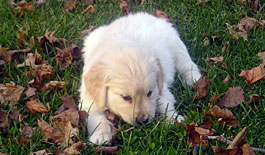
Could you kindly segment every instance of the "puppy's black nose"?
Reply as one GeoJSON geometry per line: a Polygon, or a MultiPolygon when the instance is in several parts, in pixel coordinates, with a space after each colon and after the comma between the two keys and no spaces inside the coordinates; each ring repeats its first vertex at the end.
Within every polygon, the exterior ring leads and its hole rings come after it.
{"type": "Polygon", "coordinates": [[[146,118],[136,118],[136,123],[139,125],[147,124],[149,120],[149,116],[148,118],[144,119],[146,118]]]}

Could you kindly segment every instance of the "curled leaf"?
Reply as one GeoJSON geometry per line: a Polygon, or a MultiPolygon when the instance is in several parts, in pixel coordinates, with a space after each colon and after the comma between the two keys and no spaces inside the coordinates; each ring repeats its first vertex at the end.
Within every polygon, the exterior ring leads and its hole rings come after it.
{"type": "Polygon", "coordinates": [[[256,67],[251,69],[252,70],[246,70],[248,71],[242,70],[242,71],[239,76],[244,78],[246,83],[248,84],[252,84],[260,80],[264,80],[265,78],[265,70],[264,66],[265,64],[262,64],[256,67]]]}

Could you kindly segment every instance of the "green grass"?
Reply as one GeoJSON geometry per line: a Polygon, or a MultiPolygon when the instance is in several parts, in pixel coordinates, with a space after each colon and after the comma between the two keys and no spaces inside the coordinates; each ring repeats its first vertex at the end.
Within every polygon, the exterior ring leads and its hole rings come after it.
{"type": "MultiPolygon", "coordinates": [[[[195,5],[197,0],[184,0],[180,1],[172,0],[147,0],[143,5],[135,5],[129,2],[131,12],[144,11],[152,13],[157,9],[161,10],[167,13],[173,21],[174,26],[178,28],[180,34],[194,60],[199,66],[202,71],[208,72],[208,77],[212,82],[208,89],[208,93],[205,98],[198,100],[193,100],[194,91],[185,88],[177,76],[172,91],[178,101],[178,109],[180,113],[186,116],[185,122],[188,124],[192,122],[201,123],[204,115],[203,110],[207,111],[210,107],[209,102],[214,93],[219,94],[225,92],[230,87],[240,86],[244,89],[246,102],[249,102],[248,96],[253,94],[265,95],[265,80],[256,83],[252,85],[247,85],[242,78],[238,76],[242,70],[252,69],[261,63],[256,53],[265,51],[265,30],[264,25],[260,30],[255,29],[248,33],[248,41],[244,41],[241,37],[238,42],[233,40],[226,27],[226,23],[232,25],[236,25],[244,14],[259,20],[264,20],[264,11],[265,3],[260,1],[263,9],[259,11],[250,10],[251,3],[244,6],[237,4],[235,0],[228,4],[223,0],[213,0],[202,6],[195,5]],[[223,55],[226,66],[204,61],[208,57],[214,57],[223,55]],[[220,37],[214,42],[210,42],[210,46],[203,46],[203,35],[212,36],[217,35],[220,37]],[[230,48],[223,53],[220,51],[228,40],[230,44],[230,48]],[[231,77],[230,83],[222,83],[226,75],[226,71],[231,77]]],[[[63,2],[52,1],[39,7],[35,7],[33,11],[25,14],[20,18],[16,15],[12,14],[9,8],[9,4],[4,0],[0,0],[0,46],[10,49],[25,49],[27,46],[19,44],[16,38],[17,31],[21,28],[30,27],[28,36],[43,36],[46,30],[55,31],[55,36],[59,38],[65,38],[72,41],[82,48],[82,38],[79,34],[80,31],[88,29],[90,25],[97,27],[106,24],[123,15],[119,7],[119,3],[109,0],[95,0],[95,4],[96,12],[88,18],[80,13],[88,6],[80,4],[71,12],[62,12],[63,2]]],[[[64,90],[59,92],[55,91],[37,92],[37,99],[44,103],[49,103],[51,107],[50,112],[45,114],[32,114],[24,108],[26,102],[24,93],[21,97],[17,106],[21,114],[27,117],[21,122],[10,122],[9,128],[7,134],[0,129],[0,152],[11,154],[28,154],[43,149],[47,149],[53,152],[58,149],[55,145],[49,144],[43,142],[43,136],[39,130],[30,138],[28,143],[24,147],[19,141],[24,124],[27,123],[32,127],[37,127],[37,119],[43,119],[49,122],[49,117],[54,115],[59,106],[63,101],[59,98],[64,95],[72,95],[77,101],[79,94],[78,89],[80,85],[80,75],[82,71],[82,60],[79,60],[65,69],[53,65],[53,59],[56,53],[47,53],[40,50],[36,41],[32,50],[37,50],[48,63],[54,67],[56,77],[52,80],[64,81],[68,82],[68,86],[64,90]]],[[[120,154],[188,154],[191,149],[186,138],[186,130],[180,125],[174,124],[170,125],[163,122],[156,121],[147,126],[138,127],[128,132],[122,132],[117,134],[115,145],[120,147],[120,154]]],[[[248,131],[245,139],[252,147],[265,148],[265,98],[252,108],[244,103],[238,107],[231,110],[240,122],[238,128],[232,128],[225,125],[221,125],[215,124],[213,128],[216,130],[216,135],[223,135],[229,138],[234,137],[243,127],[248,126],[248,131]]],[[[5,65],[3,69],[5,74],[1,74],[0,81],[3,84],[13,82],[26,88],[31,79],[25,75],[27,68],[17,68],[16,65],[22,62],[12,62],[5,65]]],[[[214,154],[209,145],[204,149],[200,150],[198,154],[214,154]]],[[[9,113],[12,107],[0,105],[0,110],[9,113]]],[[[213,141],[208,144],[225,147],[226,145],[220,142],[213,141]]],[[[82,154],[92,154],[92,147],[88,147],[82,154]]],[[[83,143],[87,141],[84,133],[79,136],[83,143]]],[[[127,125],[121,125],[125,129],[130,127],[127,125]]]]}

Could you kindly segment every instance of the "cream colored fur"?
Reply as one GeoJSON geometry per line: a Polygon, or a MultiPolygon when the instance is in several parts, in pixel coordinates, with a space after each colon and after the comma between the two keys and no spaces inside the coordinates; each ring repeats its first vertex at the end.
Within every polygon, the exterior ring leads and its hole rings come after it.
{"type": "Polygon", "coordinates": [[[109,145],[115,132],[113,125],[104,114],[104,110],[109,110],[119,116],[125,121],[136,126],[136,118],[138,119],[151,121],[157,111],[162,116],[166,115],[168,121],[172,121],[176,116],[178,121],[182,121],[184,118],[176,113],[174,106],[175,100],[173,94],[168,90],[174,80],[175,73],[178,72],[188,85],[192,85],[194,81],[198,80],[201,75],[197,66],[191,59],[185,45],[181,40],[176,30],[166,20],[155,17],[146,13],[136,13],[118,19],[109,25],[99,27],[91,33],[85,38],[83,52],[84,66],[81,80],[80,95],[81,100],[79,105],[81,109],[89,112],[88,120],[88,131],[90,135],[89,139],[91,142],[99,145],[104,143],[109,145]],[[124,100],[123,96],[131,96],[131,101],[124,100]],[[146,95],[151,91],[151,95],[146,95]]]}

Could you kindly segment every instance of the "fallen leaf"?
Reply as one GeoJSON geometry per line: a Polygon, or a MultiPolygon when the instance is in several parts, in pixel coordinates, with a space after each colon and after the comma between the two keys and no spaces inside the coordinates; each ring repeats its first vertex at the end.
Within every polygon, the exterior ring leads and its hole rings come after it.
{"type": "Polygon", "coordinates": [[[211,61],[217,63],[221,63],[222,65],[224,58],[223,56],[218,56],[220,57],[206,58],[206,61],[211,61]]]}
{"type": "MultiPolygon", "coordinates": [[[[29,69],[31,70],[26,73],[28,76],[33,75],[34,75],[35,78],[33,82],[32,80],[30,83],[31,84],[35,82],[40,82],[38,83],[42,84],[42,81],[45,80],[49,80],[55,76],[55,74],[52,67],[50,65],[46,64],[40,64],[42,65],[38,65],[37,68],[33,69],[29,69]]],[[[37,89],[39,90],[38,87],[37,89]]]]}
{"type": "Polygon", "coordinates": [[[70,121],[72,125],[77,126],[78,126],[79,122],[79,114],[77,110],[71,109],[69,109],[53,117],[53,121],[65,122],[70,121]]]}
{"type": "Polygon", "coordinates": [[[23,127],[22,133],[24,133],[25,137],[25,138],[29,138],[33,136],[31,135],[36,131],[36,127],[32,128],[27,124],[29,123],[25,123],[24,128],[23,127]]]}
{"type": "Polygon", "coordinates": [[[195,131],[201,135],[204,135],[208,136],[213,135],[216,131],[215,130],[210,128],[211,129],[207,129],[200,127],[195,126],[195,131]]]}
{"type": "Polygon", "coordinates": [[[229,41],[226,41],[226,42],[222,48],[221,52],[224,53],[228,48],[229,50],[230,45],[229,41]]]}
{"type": "Polygon", "coordinates": [[[51,81],[48,83],[46,83],[42,89],[43,90],[47,90],[45,91],[52,89],[62,89],[66,86],[66,82],[60,81],[51,81]]]}
{"type": "Polygon", "coordinates": [[[92,25],[90,25],[89,28],[80,32],[79,31],[79,35],[86,35],[94,29],[94,26],[92,25]]]}
{"type": "Polygon", "coordinates": [[[9,124],[8,118],[5,112],[2,112],[0,109],[0,130],[3,130],[8,128],[9,124]]]}
{"type": "Polygon", "coordinates": [[[252,94],[254,95],[250,95],[249,98],[250,102],[261,102],[261,101],[264,97],[265,96],[261,96],[257,94],[252,94]]]}
{"type": "Polygon", "coordinates": [[[193,86],[193,87],[196,91],[195,97],[197,98],[195,99],[200,99],[206,96],[208,87],[209,86],[211,82],[209,78],[208,80],[207,76],[206,78],[207,72],[204,72],[200,78],[193,86]]]}
{"type": "Polygon", "coordinates": [[[56,59],[55,57],[56,63],[57,61],[60,67],[61,68],[65,68],[69,66],[72,62],[72,57],[71,53],[66,51],[59,48],[56,48],[57,52],[56,59]]]}
{"type": "Polygon", "coordinates": [[[200,135],[195,129],[195,123],[193,122],[187,127],[186,131],[188,138],[189,144],[192,144],[192,146],[196,146],[196,145],[201,143],[200,135]]]}
{"type": "Polygon", "coordinates": [[[233,88],[229,88],[225,94],[225,95],[217,105],[221,107],[222,106],[224,106],[228,108],[232,108],[236,107],[245,101],[244,98],[244,92],[242,88],[240,87],[237,87],[233,88]]]}
{"type": "Polygon", "coordinates": [[[47,139],[51,139],[53,138],[54,128],[46,122],[43,120],[42,121],[38,120],[38,127],[40,128],[41,132],[44,136],[44,141],[46,142],[49,140],[47,139]]]}
{"type": "Polygon", "coordinates": [[[234,127],[238,126],[239,121],[236,118],[233,114],[232,112],[225,108],[226,109],[221,109],[221,108],[215,105],[211,108],[210,108],[207,114],[213,117],[217,118],[221,118],[220,123],[223,124],[221,123],[226,122],[227,125],[234,127]]]}
{"type": "Polygon", "coordinates": [[[73,43],[69,43],[67,47],[66,51],[70,52],[73,59],[80,59],[81,58],[83,53],[82,52],[81,48],[77,46],[77,45],[73,43]]]}
{"type": "Polygon", "coordinates": [[[18,110],[16,106],[14,106],[11,111],[10,115],[9,115],[14,122],[18,122],[19,120],[20,115],[18,110]]]}
{"type": "Polygon", "coordinates": [[[86,16],[88,19],[91,15],[93,13],[97,10],[96,9],[93,5],[89,5],[84,11],[83,10],[81,14],[83,14],[81,15],[86,14],[86,16]]]}
{"type": "Polygon", "coordinates": [[[253,18],[251,18],[247,16],[243,16],[243,18],[239,21],[238,25],[238,29],[241,31],[246,31],[248,32],[253,29],[256,24],[257,24],[257,20],[253,18]]]}
{"type": "Polygon", "coordinates": [[[54,36],[55,31],[51,32],[50,32],[47,30],[46,29],[44,36],[40,37],[37,37],[37,41],[39,45],[42,50],[46,50],[46,46],[48,48],[48,52],[49,50],[49,46],[59,47],[57,46],[59,46],[59,42],[60,43],[64,44],[67,40],[63,38],[58,38],[54,36]],[[49,45],[47,46],[45,45],[49,45]]]}
{"type": "Polygon", "coordinates": [[[122,0],[120,4],[120,9],[122,10],[124,14],[128,15],[130,11],[130,8],[127,1],[123,0],[122,0]]]}
{"type": "Polygon", "coordinates": [[[26,92],[26,96],[29,98],[35,96],[36,94],[37,89],[32,87],[29,87],[26,92]]]}
{"type": "Polygon", "coordinates": [[[16,7],[14,8],[16,9],[10,8],[12,13],[13,13],[17,12],[20,18],[21,17],[22,17],[24,13],[31,11],[33,11],[34,7],[34,3],[32,2],[27,2],[24,0],[21,1],[17,4],[13,2],[11,4],[16,7]]]}
{"type": "Polygon", "coordinates": [[[35,100],[27,102],[25,107],[33,114],[37,113],[35,112],[41,113],[45,113],[49,112],[49,105],[47,102],[47,109],[44,105],[44,104],[35,100]]]}
{"type": "Polygon", "coordinates": [[[24,91],[24,87],[17,85],[16,85],[12,83],[8,83],[4,85],[2,84],[0,84],[0,101],[3,105],[5,103],[14,104],[18,102],[23,91],[24,91]]]}
{"type": "Polygon", "coordinates": [[[199,1],[195,4],[198,6],[202,6],[210,0],[197,0],[199,1]]]}
{"type": "Polygon", "coordinates": [[[208,46],[210,42],[209,38],[206,36],[205,36],[203,40],[203,42],[204,46],[208,46]]]}
{"type": "Polygon", "coordinates": [[[213,105],[214,105],[219,98],[225,94],[223,93],[217,95],[215,92],[214,94],[210,100],[210,104],[213,105]]]}
{"type": "Polygon", "coordinates": [[[44,149],[45,150],[41,150],[36,152],[31,153],[30,155],[49,155],[51,153],[49,153],[44,149]]]}
{"type": "Polygon", "coordinates": [[[31,51],[31,49],[30,48],[26,48],[26,49],[15,50],[11,50],[7,52],[6,52],[4,60],[8,60],[6,61],[10,62],[14,59],[15,59],[16,54],[23,53],[27,53],[31,51]]]}
{"type": "Polygon", "coordinates": [[[215,155],[239,155],[237,153],[239,150],[239,148],[231,149],[225,149],[215,146],[211,146],[212,150],[213,150],[215,155]]]}
{"type": "Polygon", "coordinates": [[[172,21],[168,15],[164,12],[160,10],[155,10],[154,14],[156,17],[164,19],[168,22],[172,23],[172,21]]]}
{"type": "Polygon", "coordinates": [[[5,56],[8,49],[9,48],[3,48],[1,44],[0,46],[0,57],[4,57],[5,56]]]}
{"type": "Polygon", "coordinates": [[[228,83],[229,82],[231,78],[229,74],[227,74],[227,75],[223,81],[224,83],[228,83]]]}
{"type": "Polygon", "coordinates": [[[262,64],[256,67],[251,69],[252,70],[246,70],[248,71],[242,70],[242,71],[239,76],[244,78],[246,83],[248,84],[252,84],[260,80],[264,80],[265,78],[265,70],[264,66],[265,64],[262,64]]]}
{"type": "Polygon", "coordinates": [[[250,144],[246,143],[244,144],[240,147],[243,153],[241,154],[246,155],[255,155],[254,151],[253,150],[249,145],[250,144]]]}
{"type": "Polygon", "coordinates": [[[226,22],[227,28],[228,30],[231,35],[232,35],[233,39],[235,39],[237,42],[239,38],[239,34],[232,28],[232,26],[227,23],[226,22]]]}
{"type": "Polygon", "coordinates": [[[85,111],[78,111],[79,115],[79,126],[81,129],[81,131],[86,131],[86,124],[87,122],[86,121],[88,117],[88,113],[85,111]]]}
{"type": "Polygon", "coordinates": [[[65,149],[64,152],[64,153],[71,154],[76,154],[74,155],[78,154],[82,154],[77,150],[84,150],[85,148],[85,147],[81,141],[78,141],[78,142],[74,144],[70,147],[65,149]]]}
{"type": "Polygon", "coordinates": [[[199,127],[206,128],[207,129],[211,129],[213,123],[209,118],[207,114],[206,115],[205,117],[204,115],[203,122],[204,123],[199,124],[199,127]]]}
{"type": "Polygon", "coordinates": [[[246,6],[247,5],[247,1],[245,0],[237,0],[237,2],[239,5],[246,6]]]}
{"type": "Polygon", "coordinates": [[[71,11],[76,8],[76,7],[80,1],[81,0],[70,0],[65,3],[63,8],[62,9],[62,10],[67,12],[71,11]]]}
{"type": "Polygon", "coordinates": [[[93,150],[93,152],[96,152],[102,154],[117,154],[115,153],[119,154],[118,151],[118,146],[97,146],[99,147],[94,147],[93,150]]]}
{"type": "Polygon", "coordinates": [[[259,56],[262,61],[262,65],[263,63],[265,66],[265,52],[260,52],[256,55],[259,56]]]}

